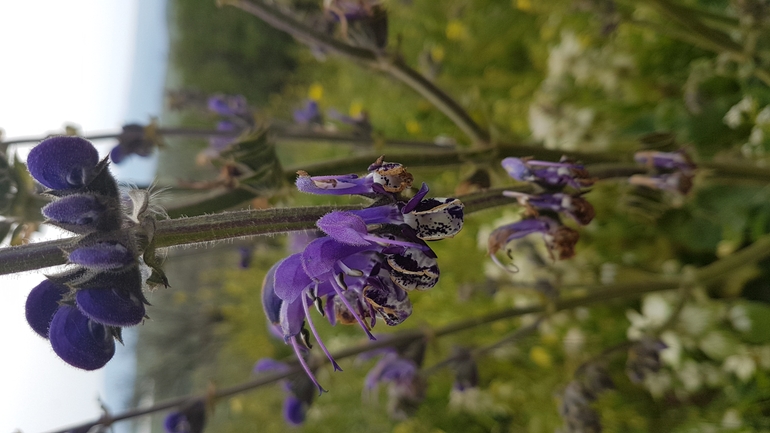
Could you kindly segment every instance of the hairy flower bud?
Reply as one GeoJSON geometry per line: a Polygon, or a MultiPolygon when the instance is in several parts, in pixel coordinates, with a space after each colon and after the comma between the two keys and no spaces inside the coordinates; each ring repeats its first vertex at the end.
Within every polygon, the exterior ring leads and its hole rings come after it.
{"type": "Polygon", "coordinates": [[[76,249],[69,254],[69,261],[87,268],[99,271],[106,270],[117,270],[133,264],[135,260],[133,252],[123,244],[113,241],[102,241],[89,246],[80,247],[76,249]]]}
{"type": "Polygon", "coordinates": [[[45,338],[48,338],[50,324],[55,314],[59,307],[59,303],[65,295],[69,292],[69,288],[63,285],[52,282],[48,280],[45,280],[30,291],[26,301],[26,317],[27,321],[33,330],[39,335],[45,338]]]}
{"type": "Polygon", "coordinates": [[[55,353],[63,360],[73,366],[86,370],[95,370],[104,366],[113,356],[115,352],[115,344],[111,330],[107,327],[90,319],[73,306],[63,304],[56,312],[51,322],[49,334],[49,339],[55,353]]]}
{"type": "Polygon", "coordinates": [[[43,185],[54,190],[71,190],[80,188],[86,185],[94,175],[94,171],[99,162],[98,152],[89,141],[79,137],[69,136],[56,136],[44,140],[31,150],[27,160],[28,168],[32,176],[43,185]]]}
{"type": "Polygon", "coordinates": [[[111,231],[121,228],[121,213],[114,199],[95,194],[73,194],[61,198],[48,204],[41,210],[44,216],[52,223],[60,227],[78,234],[85,234],[97,231],[111,231]]]}

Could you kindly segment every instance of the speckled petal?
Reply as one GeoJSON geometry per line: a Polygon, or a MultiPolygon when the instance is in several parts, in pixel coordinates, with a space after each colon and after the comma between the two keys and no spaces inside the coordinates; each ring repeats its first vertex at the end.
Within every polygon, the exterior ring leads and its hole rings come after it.
{"type": "Polygon", "coordinates": [[[407,248],[403,253],[387,256],[387,262],[391,269],[390,276],[391,280],[406,291],[417,290],[427,290],[433,287],[437,284],[439,277],[439,270],[436,258],[430,256],[420,249],[414,248],[407,248]]]}
{"type": "Polygon", "coordinates": [[[460,200],[455,198],[430,198],[422,201],[417,205],[413,211],[405,215],[405,222],[415,229],[417,237],[424,240],[438,240],[455,236],[462,229],[464,214],[463,210],[464,206],[460,200]]]}

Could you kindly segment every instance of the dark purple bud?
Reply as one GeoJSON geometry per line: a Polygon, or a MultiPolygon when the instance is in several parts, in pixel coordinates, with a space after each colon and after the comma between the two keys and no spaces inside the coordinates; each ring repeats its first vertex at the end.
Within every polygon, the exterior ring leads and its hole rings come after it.
{"type": "Polygon", "coordinates": [[[107,327],[92,320],[85,316],[75,306],[62,305],[55,314],[51,322],[49,336],[53,350],[59,357],[72,366],[86,370],[95,370],[104,366],[113,356],[115,352],[115,343],[111,332],[107,327]]]}
{"type": "Polygon", "coordinates": [[[30,291],[26,301],[26,317],[27,321],[33,330],[39,335],[48,339],[49,327],[54,315],[59,307],[59,302],[69,291],[69,287],[46,280],[45,280],[30,291]]]}
{"type": "Polygon", "coordinates": [[[239,253],[240,257],[239,264],[239,268],[243,269],[247,269],[250,267],[253,256],[253,248],[251,247],[241,246],[243,247],[239,247],[239,253]]]}
{"type": "Polygon", "coordinates": [[[111,200],[104,197],[92,194],[72,194],[54,201],[42,208],[43,215],[57,225],[76,233],[83,234],[95,231],[110,231],[120,228],[121,218],[119,211],[108,204],[111,200]]]}
{"type": "Polygon", "coordinates": [[[123,268],[134,263],[135,259],[132,251],[122,244],[114,241],[105,241],[96,243],[90,246],[82,247],[76,249],[69,254],[69,261],[74,264],[80,265],[90,269],[99,270],[114,270],[123,268]]]}
{"type": "Polygon", "coordinates": [[[284,419],[290,424],[296,426],[301,425],[305,421],[306,411],[307,409],[305,404],[294,396],[290,395],[284,400],[283,411],[284,419]]]}
{"type": "Polygon", "coordinates": [[[80,137],[68,136],[56,136],[44,140],[31,150],[27,160],[27,164],[31,175],[39,182],[50,189],[59,190],[68,190],[81,188],[89,182],[99,161],[98,152],[90,142],[80,137]]]}
{"type": "Polygon", "coordinates": [[[109,288],[94,288],[90,289],[82,289],[77,291],[75,299],[78,307],[86,316],[99,323],[112,326],[132,326],[141,323],[145,315],[145,309],[144,304],[140,298],[125,290],[109,288]]]}

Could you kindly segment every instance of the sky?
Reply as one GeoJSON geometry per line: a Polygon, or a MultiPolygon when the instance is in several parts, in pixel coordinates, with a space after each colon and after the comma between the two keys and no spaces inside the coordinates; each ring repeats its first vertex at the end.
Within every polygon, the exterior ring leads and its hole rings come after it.
{"type": "MultiPolygon", "coordinates": [[[[88,133],[118,130],[126,115],[134,54],[139,0],[38,0],[34,1],[0,1],[0,127],[8,138],[62,132],[64,124],[75,124],[88,133]]],[[[93,419],[100,415],[98,398],[105,393],[104,371],[84,372],[67,365],[54,354],[48,342],[32,332],[24,319],[24,304],[28,291],[43,279],[41,272],[0,278],[3,300],[0,304],[0,345],[3,355],[0,362],[0,433],[20,431],[31,433],[53,430],[93,419]]],[[[98,146],[103,156],[107,154],[109,143],[98,146]]],[[[59,236],[51,230],[42,235],[59,236]]]]}

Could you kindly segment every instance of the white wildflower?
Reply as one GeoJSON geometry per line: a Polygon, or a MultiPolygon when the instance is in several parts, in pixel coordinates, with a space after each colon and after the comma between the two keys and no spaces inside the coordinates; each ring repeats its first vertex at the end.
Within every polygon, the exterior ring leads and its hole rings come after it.
{"type": "Polygon", "coordinates": [[[745,354],[737,354],[728,357],[724,362],[722,368],[727,372],[735,374],[741,381],[746,382],[752,378],[756,370],[756,364],[752,357],[745,354]]]}

